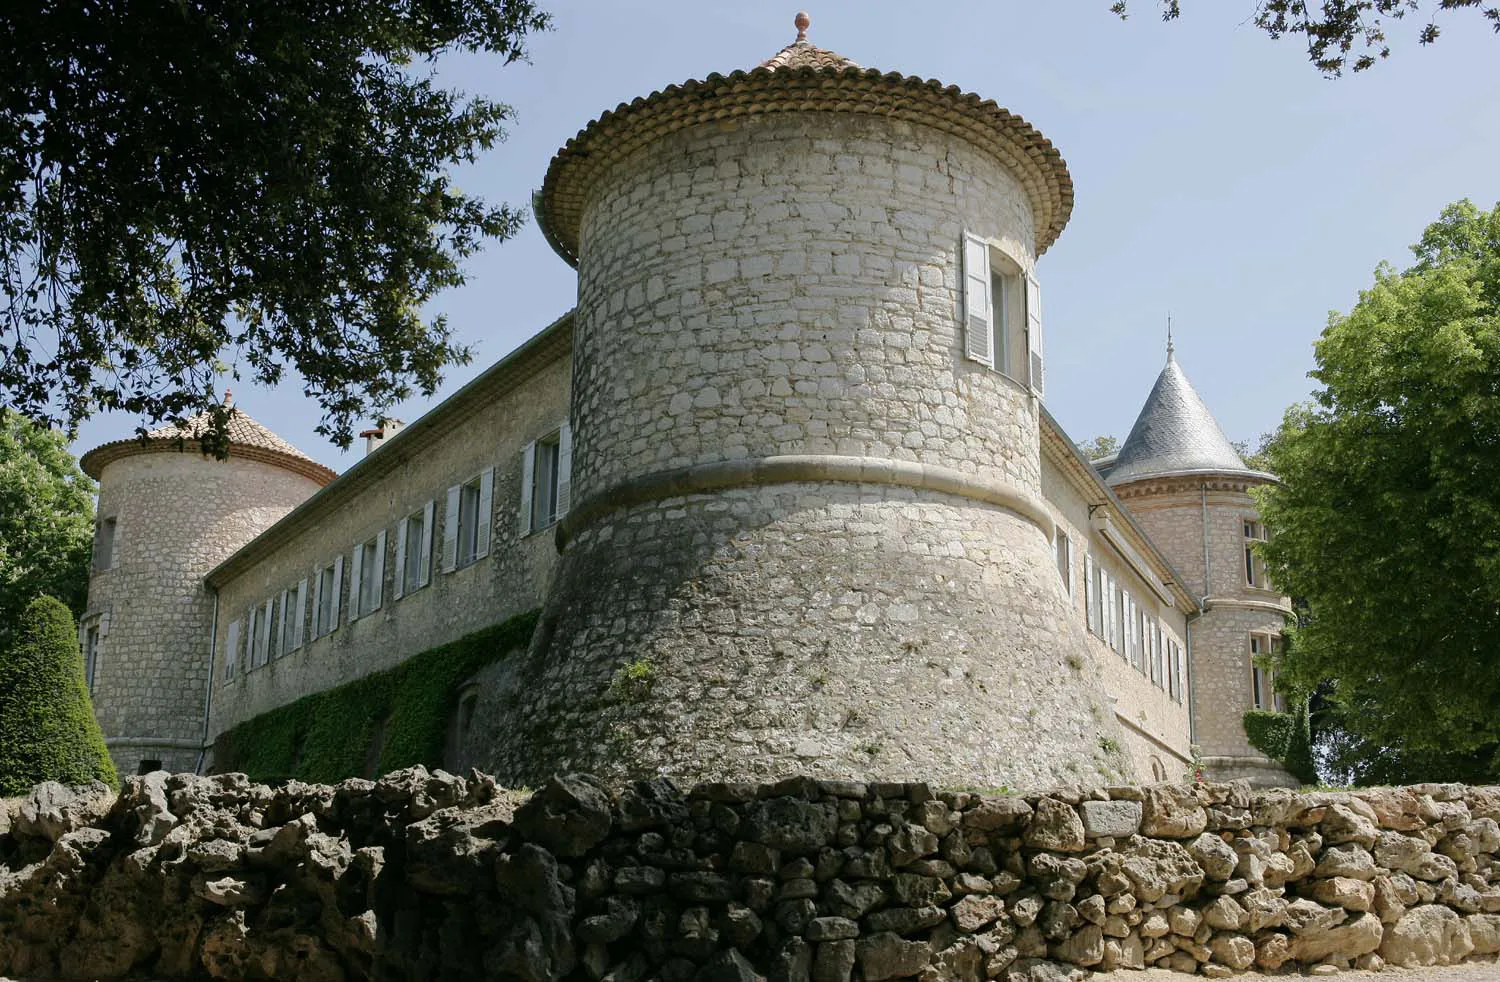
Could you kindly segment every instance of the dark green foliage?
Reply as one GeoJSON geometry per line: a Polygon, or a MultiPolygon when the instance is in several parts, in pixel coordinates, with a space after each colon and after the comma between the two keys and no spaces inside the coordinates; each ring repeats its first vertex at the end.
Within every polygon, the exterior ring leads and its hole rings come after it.
{"type": "Polygon", "coordinates": [[[1268,757],[1280,763],[1294,777],[1306,784],[1316,783],[1318,777],[1311,753],[1311,740],[1307,710],[1304,702],[1291,712],[1279,712],[1267,710],[1250,710],[1244,714],[1243,723],[1249,742],[1268,757]]]}
{"type": "Polygon", "coordinates": [[[330,783],[367,772],[382,773],[417,764],[435,766],[441,763],[448,721],[456,707],[457,686],[480,669],[527,645],[540,612],[532,611],[415,656],[396,667],[299,700],[251,719],[219,736],[214,748],[215,769],[220,772],[243,771],[260,782],[288,778],[330,783]],[[384,739],[377,756],[370,751],[378,730],[384,739]]]}
{"type": "Polygon", "coordinates": [[[1086,459],[1092,461],[1107,457],[1118,452],[1120,445],[1119,439],[1111,435],[1101,435],[1077,445],[1080,452],[1086,459]]]}
{"type": "Polygon", "coordinates": [[[217,403],[220,372],[273,385],[290,366],[325,412],[318,431],[347,446],[355,418],[368,418],[418,389],[431,395],[444,365],[468,359],[442,318],[422,316],[436,292],[463,282],[462,262],[488,239],[505,240],[519,229],[525,212],[473,198],[454,186],[449,173],[502,140],[511,108],[438,85],[432,60],[448,52],[486,52],[496,69],[525,55],[526,39],[549,24],[532,0],[377,0],[333,4],[315,0],[44,3],[14,0],[0,7],[0,296],[8,327],[0,340],[0,400],[37,419],[74,424],[96,411],[119,410],[147,418],[181,417],[217,403]]]}
{"type": "MultiPolygon", "coordinates": [[[[1385,20],[1401,20],[1410,15],[1421,15],[1426,21],[1416,33],[1420,44],[1430,44],[1441,35],[1436,16],[1465,8],[1480,12],[1496,32],[1500,32],[1500,6],[1486,0],[1323,0],[1319,3],[1302,0],[1255,0],[1251,22],[1274,39],[1292,35],[1305,43],[1309,60],[1327,76],[1337,77],[1348,67],[1356,72],[1366,70],[1390,54],[1385,31],[1385,20]]],[[[1181,15],[1182,0],[1157,0],[1163,20],[1174,20],[1181,15]]],[[[1129,0],[1114,0],[1110,9],[1124,19],[1129,12],[1129,0]]]]}
{"type": "Polygon", "coordinates": [[[90,703],[75,625],[67,607],[52,597],[38,597],[26,607],[9,645],[0,650],[0,797],[26,794],[36,783],[51,780],[73,785],[97,779],[113,785],[118,781],[90,703]]]}

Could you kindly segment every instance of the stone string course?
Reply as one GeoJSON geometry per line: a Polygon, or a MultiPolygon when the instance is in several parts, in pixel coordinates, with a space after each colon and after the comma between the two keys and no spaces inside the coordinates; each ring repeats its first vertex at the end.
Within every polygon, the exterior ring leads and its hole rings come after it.
{"type": "Polygon", "coordinates": [[[787,780],[773,785],[706,783],[684,793],[662,778],[611,793],[586,775],[553,778],[533,797],[506,791],[476,771],[467,779],[419,768],[333,786],[253,786],[242,776],[151,775],[129,779],[118,798],[101,785],[73,791],[51,783],[0,806],[0,974],[62,978],[522,979],[528,982],[698,982],[1062,979],[1093,969],[1162,967],[1219,978],[1235,972],[1445,964],[1500,953],[1500,788],[1429,785],[1348,793],[1251,792],[1245,784],[1163,785],[1020,796],[934,791],[925,784],[787,780]]]}

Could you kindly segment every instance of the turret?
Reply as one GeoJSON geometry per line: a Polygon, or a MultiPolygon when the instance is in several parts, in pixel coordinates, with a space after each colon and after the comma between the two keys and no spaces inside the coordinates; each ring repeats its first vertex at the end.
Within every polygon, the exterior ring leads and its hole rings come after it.
{"type": "Polygon", "coordinates": [[[134,438],[107,443],[83,455],[81,468],[99,482],[98,521],[88,601],[80,632],[94,707],[117,768],[123,776],[153,769],[195,770],[200,762],[215,613],[214,599],[202,581],[206,573],[336,476],[238,409],[230,409],[227,460],[204,455],[198,438],[210,424],[208,414],[134,438]]]}
{"type": "Polygon", "coordinates": [[[1268,581],[1253,544],[1265,535],[1250,489],[1276,481],[1273,475],[1246,466],[1179,365],[1169,343],[1167,361],[1119,453],[1101,466],[1107,481],[1200,598],[1202,614],[1189,622],[1189,631],[1194,740],[1201,751],[1209,780],[1249,779],[1258,786],[1295,785],[1299,783],[1249,743],[1242,719],[1248,709],[1282,709],[1268,662],[1279,650],[1290,601],[1268,581]]]}
{"type": "Polygon", "coordinates": [[[494,767],[533,781],[564,765],[620,777],[663,772],[685,778],[744,778],[789,773],[1018,786],[1095,780],[1120,772],[1119,734],[1057,577],[1048,508],[1040,496],[1038,417],[1042,388],[1041,307],[1035,260],[1058,238],[1072,207],[1071,179],[1058,151],[1027,122],[990,102],[935,82],[867,69],[802,37],[757,68],[672,86],[603,115],[556,154],[536,202],[546,236],[579,273],[572,392],[574,505],[558,530],[562,561],[533,646],[517,669],[526,697],[512,701],[494,767]]]}

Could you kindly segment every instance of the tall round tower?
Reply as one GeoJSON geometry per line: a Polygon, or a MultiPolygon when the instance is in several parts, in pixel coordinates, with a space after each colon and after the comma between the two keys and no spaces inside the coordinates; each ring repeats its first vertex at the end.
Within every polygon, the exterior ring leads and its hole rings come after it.
{"type": "Polygon", "coordinates": [[[1210,780],[1245,778],[1260,786],[1295,786],[1300,783],[1249,743],[1243,720],[1248,709],[1282,709],[1268,663],[1278,651],[1290,602],[1266,578],[1252,544],[1265,535],[1250,488],[1275,482],[1275,476],[1246,467],[1185,375],[1169,345],[1167,361],[1118,455],[1104,469],[1107,481],[1200,598],[1202,614],[1189,622],[1193,740],[1203,755],[1210,780]]]}
{"type": "Polygon", "coordinates": [[[157,768],[194,771],[201,751],[214,626],[214,602],[203,575],[337,476],[236,408],[228,425],[229,457],[222,461],[203,454],[197,438],[208,427],[208,415],[149,432],[145,438],[114,441],[87,452],[81,460],[82,469],[99,482],[98,521],[88,603],[80,630],[94,708],[117,768],[123,776],[157,768]]]}
{"type": "Polygon", "coordinates": [[[692,778],[762,777],[789,772],[1001,786],[1099,780],[1124,768],[1117,730],[1055,568],[1052,521],[1039,489],[1040,310],[1034,259],[1058,238],[1072,207],[1071,179],[1059,154],[1031,125],[993,103],[934,82],[867,69],[800,39],[755,69],[672,86],[601,116],[556,154],[536,202],[548,239],[579,271],[572,396],[574,505],[557,534],[563,557],[536,637],[524,660],[494,765],[508,779],[530,780],[567,766],[618,776],[663,773],[692,778]]]}

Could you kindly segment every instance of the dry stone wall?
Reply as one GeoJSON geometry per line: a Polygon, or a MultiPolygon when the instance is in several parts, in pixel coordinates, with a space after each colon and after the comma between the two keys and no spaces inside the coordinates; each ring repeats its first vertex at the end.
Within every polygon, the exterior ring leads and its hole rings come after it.
{"type": "Polygon", "coordinates": [[[770,785],[713,782],[684,792],[662,778],[610,792],[587,776],[554,777],[532,797],[506,791],[476,771],[468,779],[415,767],[375,781],[352,779],[335,786],[253,786],[242,776],[149,775],[127,780],[123,793],[45,785],[0,807],[0,974],[61,978],[517,979],[604,982],[846,982],[1062,979],[1096,968],[1159,966],[1218,978],[1242,970],[1440,965],[1500,953],[1500,788],[1429,785],[1348,793],[1251,792],[1245,783],[1071,790],[1027,797],[934,791],[925,784],[793,779],[770,785]]]}

